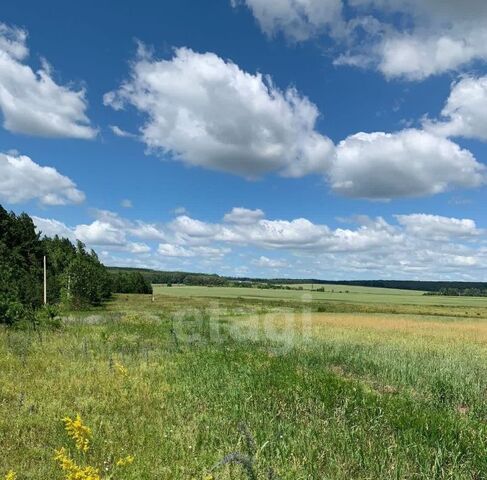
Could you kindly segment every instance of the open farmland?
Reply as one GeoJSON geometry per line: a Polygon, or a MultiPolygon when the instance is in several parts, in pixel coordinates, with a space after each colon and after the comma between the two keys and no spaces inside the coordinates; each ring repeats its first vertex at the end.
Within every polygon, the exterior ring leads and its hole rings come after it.
{"type": "Polygon", "coordinates": [[[376,292],[369,289],[348,294],[363,299],[388,300],[397,309],[403,296],[410,313],[380,313],[381,304],[351,302],[355,312],[318,312],[316,307],[325,304],[326,295],[302,302],[289,291],[256,290],[253,297],[243,297],[248,289],[183,287],[157,288],[154,303],[149,295],[119,295],[105,307],[84,313],[66,314],[61,329],[30,331],[2,328],[0,334],[0,442],[3,448],[0,471],[16,470],[19,479],[60,479],[64,477],[53,457],[55,449],[65,446],[80,464],[114,470],[120,479],[243,479],[247,478],[318,479],[388,479],[392,478],[475,479],[487,477],[487,401],[487,301],[460,317],[451,315],[460,306],[440,305],[432,316],[421,302],[426,298],[416,292],[376,292]],[[69,443],[61,418],[78,414],[92,430],[91,450],[81,454],[69,443]],[[113,464],[129,455],[133,462],[116,470],[113,464]],[[287,301],[267,295],[290,295],[287,301]],[[414,296],[420,305],[411,305],[414,296]]]}
{"type": "Polygon", "coordinates": [[[252,299],[291,301],[319,301],[362,304],[385,304],[427,306],[431,305],[461,307],[487,307],[487,297],[452,297],[425,295],[422,291],[402,290],[354,286],[326,285],[324,292],[312,290],[310,285],[303,285],[303,291],[296,285],[291,286],[289,290],[281,289],[268,289],[237,287],[176,286],[169,287],[162,285],[155,285],[154,290],[157,295],[165,295],[173,297],[200,297],[252,299]]]}

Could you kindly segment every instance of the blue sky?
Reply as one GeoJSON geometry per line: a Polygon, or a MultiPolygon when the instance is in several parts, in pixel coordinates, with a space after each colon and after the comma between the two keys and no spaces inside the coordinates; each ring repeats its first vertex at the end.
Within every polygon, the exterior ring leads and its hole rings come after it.
{"type": "Polygon", "coordinates": [[[40,231],[81,239],[96,250],[106,264],[211,272],[234,275],[310,277],[336,279],[367,278],[397,278],[487,280],[487,244],[485,240],[485,165],[487,133],[486,6],[478,0],[464,2],[405,0],[254,0],[176,1],[143,1],[130,5],[119,2],[85,2],[77,8],[67,2],[16,1],[2,6],[0,25],[0,203],[16,212],[25,211],[34,217],[40,231]]]}

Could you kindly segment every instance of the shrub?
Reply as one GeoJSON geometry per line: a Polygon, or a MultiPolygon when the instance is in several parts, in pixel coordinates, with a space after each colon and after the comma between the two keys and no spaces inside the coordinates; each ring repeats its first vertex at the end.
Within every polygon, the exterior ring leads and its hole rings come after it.
{"type": "Polygon", "coordinates": [[[0,296],[0,324],[12,325],[19,322],[23,321],[27,316],[27,309],[19,302],[8,298],[4,296],[0,296]]]}
{"type": "Polygon", "coordinates": [[[56,306],[46,305],[38,309],[35,313],[35,321],[37,325],[54,328],[59,328],[61,325],[61,319],[59,315],[59,310],[56,306]]]}

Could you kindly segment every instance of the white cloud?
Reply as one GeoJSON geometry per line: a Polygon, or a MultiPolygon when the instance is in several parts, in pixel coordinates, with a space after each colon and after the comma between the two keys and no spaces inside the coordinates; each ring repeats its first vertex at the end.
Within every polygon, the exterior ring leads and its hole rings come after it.
{"type": "Polygon", "coordinates": [[[402,15],[404,28],[396,28],[391,23],[383,26],[380,39],[376,45],[375,52],[378,56],[378,68],[388,77],[402,77],[412,80],[421,80],[429,76],[460,69],[474,60],[487,60],[487,34],[484,26],[487,19],[486,3],[481,0],[467,0],[461,3],[454,0],[352,0],[352,5],[366,7],[374,7],[381,10],[383,15],[402,15]]]}
{"type": "Polygon", "coordinates": [[[96,220],[90,224],[78,225],[74,230],[75,236],[81,241],[90,245],[101,246],[113,245],[118,246],[126,245],[126,237],[125,232],[105,221],[96,220]]]}
{"type": "Polygon", "coordinates": [[[284,268],[288,265],[285,261],[276,259],[271,259],[265,256],[261,256],[259,259],[255,260],[252,262],[255,266],[263,268],[277,269],[284,268]]]}
{"type": "MultiPolygon", "coordinates": [[[[150,253],[153,249],[145,243],[141,242],[130,241],[130,238],[137,237],[137,233],[130,228],[130,222],[106,211],[100,211],[100,218],[89,224],[81,224],[71,228],[62,222],[52,219],[43,218],[35,216],[32,217],[38,231],[42,232],[42,234],[51,237],[57,235],[61,237],[68,238],[73,241],[79,240],[92,247],[98,247],[102,246],[112,250],[126,252],[137,255],[150,253]],[[117,219],[117,221],[111,221],[111,219],[117,219]]],[[[144,222],[136,222],[141,225],[144,222]]]]}
{"type": "Polygon", "coordinates": [[[124,130],[119,127],[115,125],[110,125],[109,127],[113,134],[119,137],[128,138],[136,138],[138,137],[134,134],[124,130]]]}
{"type": "Polygon", "coordinates": [[[37,198],[41,204],[50,206],[82,203],[85,199],[84,193],[77,189],[76,184],[69,178],[60,174],[57,170],[51,167],[43,167],[32,161],[29,157],[21,155],[14,156],[0,153],[0,200],[13,204],[26,202],[37,198]]]}
{"type": "Polygon", "coordinates": [[[43,236],[53,237],[57,235],[64,238],[68,238],[74,241],[75,237],[73,230],[64,223],[54,219],[40,218],[42,217],[32,216],[33,221],[38,231],[42,233],[43,236]]]}
{"type": "Polygon", "coordinates": [[[255,245],[267,248],[311,248],[319,244],[329,233],[328,227],[314,224],[308,220],[303,218],[291,220],[272,220],[262,219],[252,225],[235,225],[231,227],[225,226],[218,232],[217,239],[240,244],[255,245]]]}
{"type": "MultiPolygon", "coordinates": [[[[281,93],[268,78],[243,72],[237,65],[225,61],[212,53],[200,54],[184,48],[177,49],[171,60],[155,60],[141,45],[138,56],[132,65],[131,78],[116,91],[105,95],[105,103],[119,110],[129,103],[148,116],[141,130],[142,137],[149,148],[171,154],[186,163],[229,172],[252,178],[274,171],[284,175],[296,177],[319,172],[329,181],[333,190],[343,195],[371,199],[386,199],[437,194],[456,187],[465,188],[477,187],[483,183],[483,167],[471,154],[454,143],[430,132],[410,129],[395,133],[358,133],[347,138],[335,147],[331,141],[315,131],[318,108],[292,89],[281,93]]],[[[236,209],[227,215],[226,222],[254,221],[251,213],[236,209]]]]}
{"type": "Polygon", "coordinates": [[[475,221],[468,219],[460,219],[434,215],[420,214],[412,214],[408,215],[397,215],[396,217],[399,223],[406,228],[407,233],[421,237],[438,240],[447,240],[453,237],[475,237],[483,233],[477,227],[475,221]]]}
{"type": "Polygon", "coordinates": [[[161,227],[157,225],[149,223],[139,220],[133,221],[123,218],[112,212],[104,210],[95,211],[96,218],[92,223],[86,224],[81,224],[74,227],[69,227],[58,221],[36,217],[36,225],[48,235],[55,235],[66,236],[72,239],[78,239],[91,246],[99,246],[116,247],[117,250],[124,250],[134,253],[148,253],[151,249],[147,244],[135,241],[135,239],[149,241],[160,241],[164,239],[165,235],[161,227]]]}
{"type": "Polygon", "coordinates": [[[444,217],[430,214],[396,215],[397,223],[388,223],[383,217],[371,218],[359,215],[352,219],[350,228],[334,228],[302,218],[286,220],[262,218],[253,223],[241,224],[227,222],[211,223],[187,217],[183,222],[172,222],[163,226],[166,239],[156,245],[136,242],[133,225],[146,224],[141,221],[129,221],[110,212],[100,211],[96,221],[89,225],[67,226],[58,220],[34,218],[37,227],[50,235],[59,234],[73,239],[83,233],[85,238],[105,245],[103,259],[113,265],[132,265],[142,267],[222,273],[256,275],[259,269],[274,269],[280,275],[335,279],[369,278],[472,279],[487,279],[487,252],[485,231],[477,227],[473,220],[444,217]],[[272,252],[280,252],[277,259],[272,252]]]}
{"type": "Polygon", "coordinates": [[[240,207],[234,207],[230,213],[225,214],[224,219],[225,222],[240,224],[252,224],[256,222],[264,217],[264,212],[260,209],[252,210],[240,207]]]}
{"type": "Polygon", "coordinates": [[[281,31],[285,32],[287,36],[297,41],[301,41],[323,32],[329,32],[334,35],[341,33],[343,29],[342,10],[342,0],[231,0],[232,5],[246,4],[257,20],[262,30],[271,36],[281,31]]]}
{"type": "Polygon", "coordinates": [[[485,167],[476,161],[474,157],[469,151],[462,149],[456,144],[448,140],[424,131],[412,129],[390,134],[380,132],[372,133],[360,133],[347,138],[338,145],[336,161],[330,172],[331,187],[338,193],[352,197],[372,199],[387,199],[399,197],[411,197],[437,194],[455,187],[468,188],[477,187],[485,183],[485,167]]]}
{"type": "Polygon", "coordinates": [[[368,220],[362,223],[359,229],[354,231],[345,229],[332,230],[326,225],[315,224],[304,218],[289,220],[271,220],[262,218],[253,222],[212,224],[193,219],[185,216],[183,221],[173,222],[170,226],[175,241],[186,245],[216,242],[232,245],[251,246],[262,248],[303,251],[308,250],[319,250],[333,252],[362,250],[382,246],[385,242],[392,244],[402,239],[401,235],[397,232],[382,219],[368,220]]]}
{"type": "Polygon", "coordinates": [[[137,254],[141,254],[150,253],[152,248],[145,243],[137,242],[132,242],[128,244],[128,250],[132,253],[137,254]]]}
{"type": "Polygon", "coordinates": [[[165,235],[163,229],[158,225],[141,221],[140,220],[132,221],[121,217],[117,214],[106,210],[97,210],[95,213],[98,221],[109,226],[111,230],[114,229],[140,239],[145,240],[160,241],[165,239],[165,235]]]}
{"type": "Polygon", "coordinates": [[[226,249],[204,246],[184,247],[184,246],[165,243],[163,244],[159,244],[158,249],[159,254],[165,257],[191,258],[200,257],[221,258],[231,250],[226,249]]]}
{"type": "Polygon", "coordinates": [[[452,85],[451,93],[441,114],[445,121],[436,121],[426,120],[424,123],[424,128],[439,135],[450,136],[459,136],[479,139],[487,142],[487,76],[479,77],[472,77],[468,76],[462,78],[457,82],[452,85]]]}
{"type": "Polygon", "coordinates": [[[121,206],[128,209],[133,208],[133,204],[131,200],[129,199],[123,199],[121,202],[121,206]]]}
{"type": "Polygon", "coordinates": [[[191,257],[195,255],[188,249],[184,247],[167,243],[164,244],[159,244],[158,253],[164,256],[173,257],[191,257]]]}
{"type": "Polygon", "coordinates": [[[192,218],[186,215],[182,215],[177,217],[171,224],[172,229],[179,234],[194,238],[205,238],[213,236],[216,230],[212,224],[206,223],[192,218]]]}
{"type": "Polygon", "coordinates": [[[487,59],[487,31],[476,31],[469,33],[453,32],[449,34],[433,33],[423,32],[396,34],[384,38],[378,48],[378,52],[381,56],[378,68],[387,78],[402,77],[412,80],[422,80],[430,76],[457,69],[477,58],[487,59]]]}
{"type": "Polygon", "coordinates": [[[389,78],[400,77],[410,80],[421,80],[429,76],[461,69],[476,60],[487,61],[487,32],[484,25],[487,20],[487,3],[483,0],[466,0],[462,2],[455,0],[349,0],[345,10],[341,0],[243,0],[239,2],[231,0],[233,4],[245,3],[253,13],[263,31],[271,35],[281,30],[290,40],[301,41],[327,33],[335,41],[338,50],[346,51],[338,56],[336,64],[376,68],[389,78]]]}
{"type": "Polygon", "coordinates": [[[249,178],[256,178],[270,172],[278,172],[285,176],[297,177],[312,173],[323,173],[327,168],[333,153],[333,143],[314,129],[319,112],[315,105],[292,88],[282,91],[272,84],[271,79],[258,73],[254,75],[241,70],[238,66],[211,53],[200,54],[186,48],[177,48],[171,60],[158,60],[151,57],[144,48],[140,47],[138,56],[132,64],[131,77],[119,89],[104,96],[104,103],[118,110],[130,104],[148,117],[141,129],[141,137],[150,150],[168,153],[187,164],[237,174],[249,178]]]}
{"type": "Polygon", "coordinates": [[[36,72],[29,66],[24,63],[29,53],[26,45],[27,33],[23,30],[0,23],[0,108],[4,118],[4,127],[11,132],[47,137],[64,137],[90,139],[96,137],[97,131],[90,126],[90,122],[86,114],[87,103],[84,89],[74,90],[70,87],[57,84],[53,78],[50,66],[43,60],[41,68],[36,72]]]}
{"type": "Polygon", "coordinates": [[[486,2],[482,0],[467,0],[461,3],[454,0],[353,0],[350,5],[363,8],[358,13],[371,12],[370,7],[379,9],[386,20],[388,15],[395,16],[397,24],[406,26],[401,28],[395,27],[393,21],[382,24],[380,29],[369,36],[365,48],[358,47],[358,51],[369,56],[369,65],[374,65],[388,78],[401,77],[411,80],[420,80],[433,75],[459,70],[475,60],[487,61],[487,34],[485,27],[487,16],[486,2]],[[397,22],[397,15],[403,16],[401,21],[397,22]]]}

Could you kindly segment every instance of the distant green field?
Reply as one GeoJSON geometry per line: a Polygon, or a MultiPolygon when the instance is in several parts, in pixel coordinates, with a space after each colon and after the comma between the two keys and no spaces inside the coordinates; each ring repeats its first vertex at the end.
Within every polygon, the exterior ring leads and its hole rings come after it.
{"type": "Polygon", "coordinates": [[[423,292],[418,291],[387,289],[370,287],[329,285],[325,286],[325,292],[312,291],[309,285],[303,287],[307,290],[300,290],[296,288],[291,290],[247,288],[192,286],[175,286],[169,287],[161,285],[154,285],[154,295],[163,295],[179,297],[199,297],[232,298],[264,299],[290,301],[321,301],[364,304],[425,305],[487,307],[487,298],[481,297],[452,297],[423,295],[423,292]]]}

